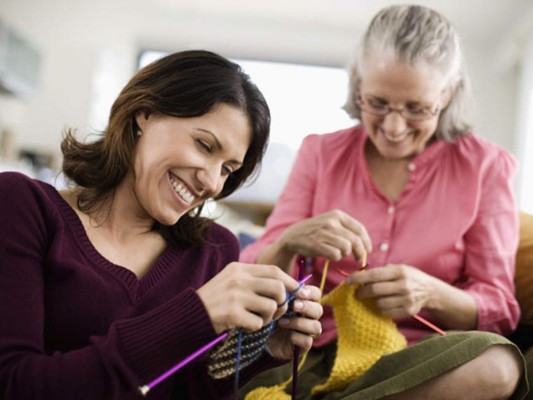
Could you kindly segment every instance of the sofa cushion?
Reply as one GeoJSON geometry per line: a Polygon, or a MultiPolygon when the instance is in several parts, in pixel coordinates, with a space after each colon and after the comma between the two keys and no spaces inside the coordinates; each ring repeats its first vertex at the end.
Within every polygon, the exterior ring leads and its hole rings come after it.
{"type": "Polygon", "coordinates": [[[520,305],[522,313],[521,323],[529,325],[533,325],[533,215],[522,212],[520,212],[520,240],[517,253],[515,278],[516,292],[516,296],[520,305]]]}

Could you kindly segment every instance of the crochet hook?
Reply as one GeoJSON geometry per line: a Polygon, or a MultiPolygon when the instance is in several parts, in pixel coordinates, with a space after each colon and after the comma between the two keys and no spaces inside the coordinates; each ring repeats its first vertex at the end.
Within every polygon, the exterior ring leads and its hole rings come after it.
{"type": "MultiPolygon", "coordinates": [[[[207,351],[223,340],[227,338],[230,332],[225,332],[193,353],[165,372],[150,382],[144,385],[139,387],[139,392],[145,397],[149,391],[172,375],[199,356],[207,351]]],[[[299,287],[295,291],[299,290],[312,276],[311,273],[304,278],[299,281],[299,287]]]]}

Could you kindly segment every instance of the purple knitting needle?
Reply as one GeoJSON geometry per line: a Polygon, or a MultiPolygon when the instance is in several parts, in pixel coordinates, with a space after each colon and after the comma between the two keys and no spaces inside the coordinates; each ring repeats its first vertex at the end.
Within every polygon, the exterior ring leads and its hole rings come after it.
{"type": "Polygon", "coordinates": [[[198,350],[193,353],[170,369],[152,381],[147,384],[140,387],[139,390],[144,397],[151,389],[176,372],[190,362],[214,346],[218,343],[226,338],[230,334],[227,332],[222,334],[212,341],[202,347],[198,350]]]}
{"type": "MultiPolygon", "coordinates": [[[[208,350],[213,347],[218,343],[226,338],[230,334],[227,332],[225,332],[212,341],[205,345],[171,368],[158,377],[147,384],[140,387],[139,388],[140,393],[144,396],[152,389],[157,385],[172,375],[187,364],[208,350]]],[[[299,284],[301,286],[313,276],[310,274],[300,281],[299,284]]]]}

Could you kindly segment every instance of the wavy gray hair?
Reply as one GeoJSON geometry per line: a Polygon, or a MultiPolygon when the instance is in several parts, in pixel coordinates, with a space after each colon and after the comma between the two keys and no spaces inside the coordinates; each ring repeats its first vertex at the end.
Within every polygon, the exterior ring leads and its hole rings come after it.
{"type": "Polygon", "coordinates": [[[453,142],[458,136],[469,134],[470,126],[464,120],[465,109],[470,96],[470,83],[463,59],[458,36],[449,21],[435,11],[422,6],[402,5],[389,7],[380,11],[372,20],[361,42],[356,58],[349,69],[349,89],[348,98],[344,106],[345,111],[353,118],[360,119],[361,111],[356,103],[358,88],[366,58],[370,54],[390,52],[401,62],[405,62],[413,65],[423,62],[440,69],[446,76],[449,87],[456,86],[448,105],[441,113],[435,136],[442,140],[453,142]]]}

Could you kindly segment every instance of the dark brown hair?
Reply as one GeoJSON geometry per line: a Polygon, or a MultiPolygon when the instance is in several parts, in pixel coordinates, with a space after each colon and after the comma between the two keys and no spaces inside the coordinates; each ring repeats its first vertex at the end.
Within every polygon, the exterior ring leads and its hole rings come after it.
{"type": "MultiPolygon", "coordinates": [[[[134,115],[139,111],[156,112],[182,118],[201,116],[213,110],[217,105],[226,104],[238,107],[247,115],[252,131],[252,140],[244,159],[242,167],[228,177],[217,199],[230,195],[258,170],[268,142],[270,126],[270,114],[268,106],[262,94],[238,65],[215,53],[201,50],[195,50],[175,53],[158,60],[140,70],[123,89],[112,106],[107,129],[94,141],[82,142],[76,139],[74,130],[67,130],[61,144],[63,156],[63,172],[79,189],[78,206],[84,212],[95,212],[107,201],[111,200],[115,190],[132,166],[137,128],[134,115]]],[[[203,243],[210,220],[200,216],[201,207],[181,217],[175,225],[168,227],[156,223],[154,228],[159,229],[167,241],[179,247],[203,243]]]]}

